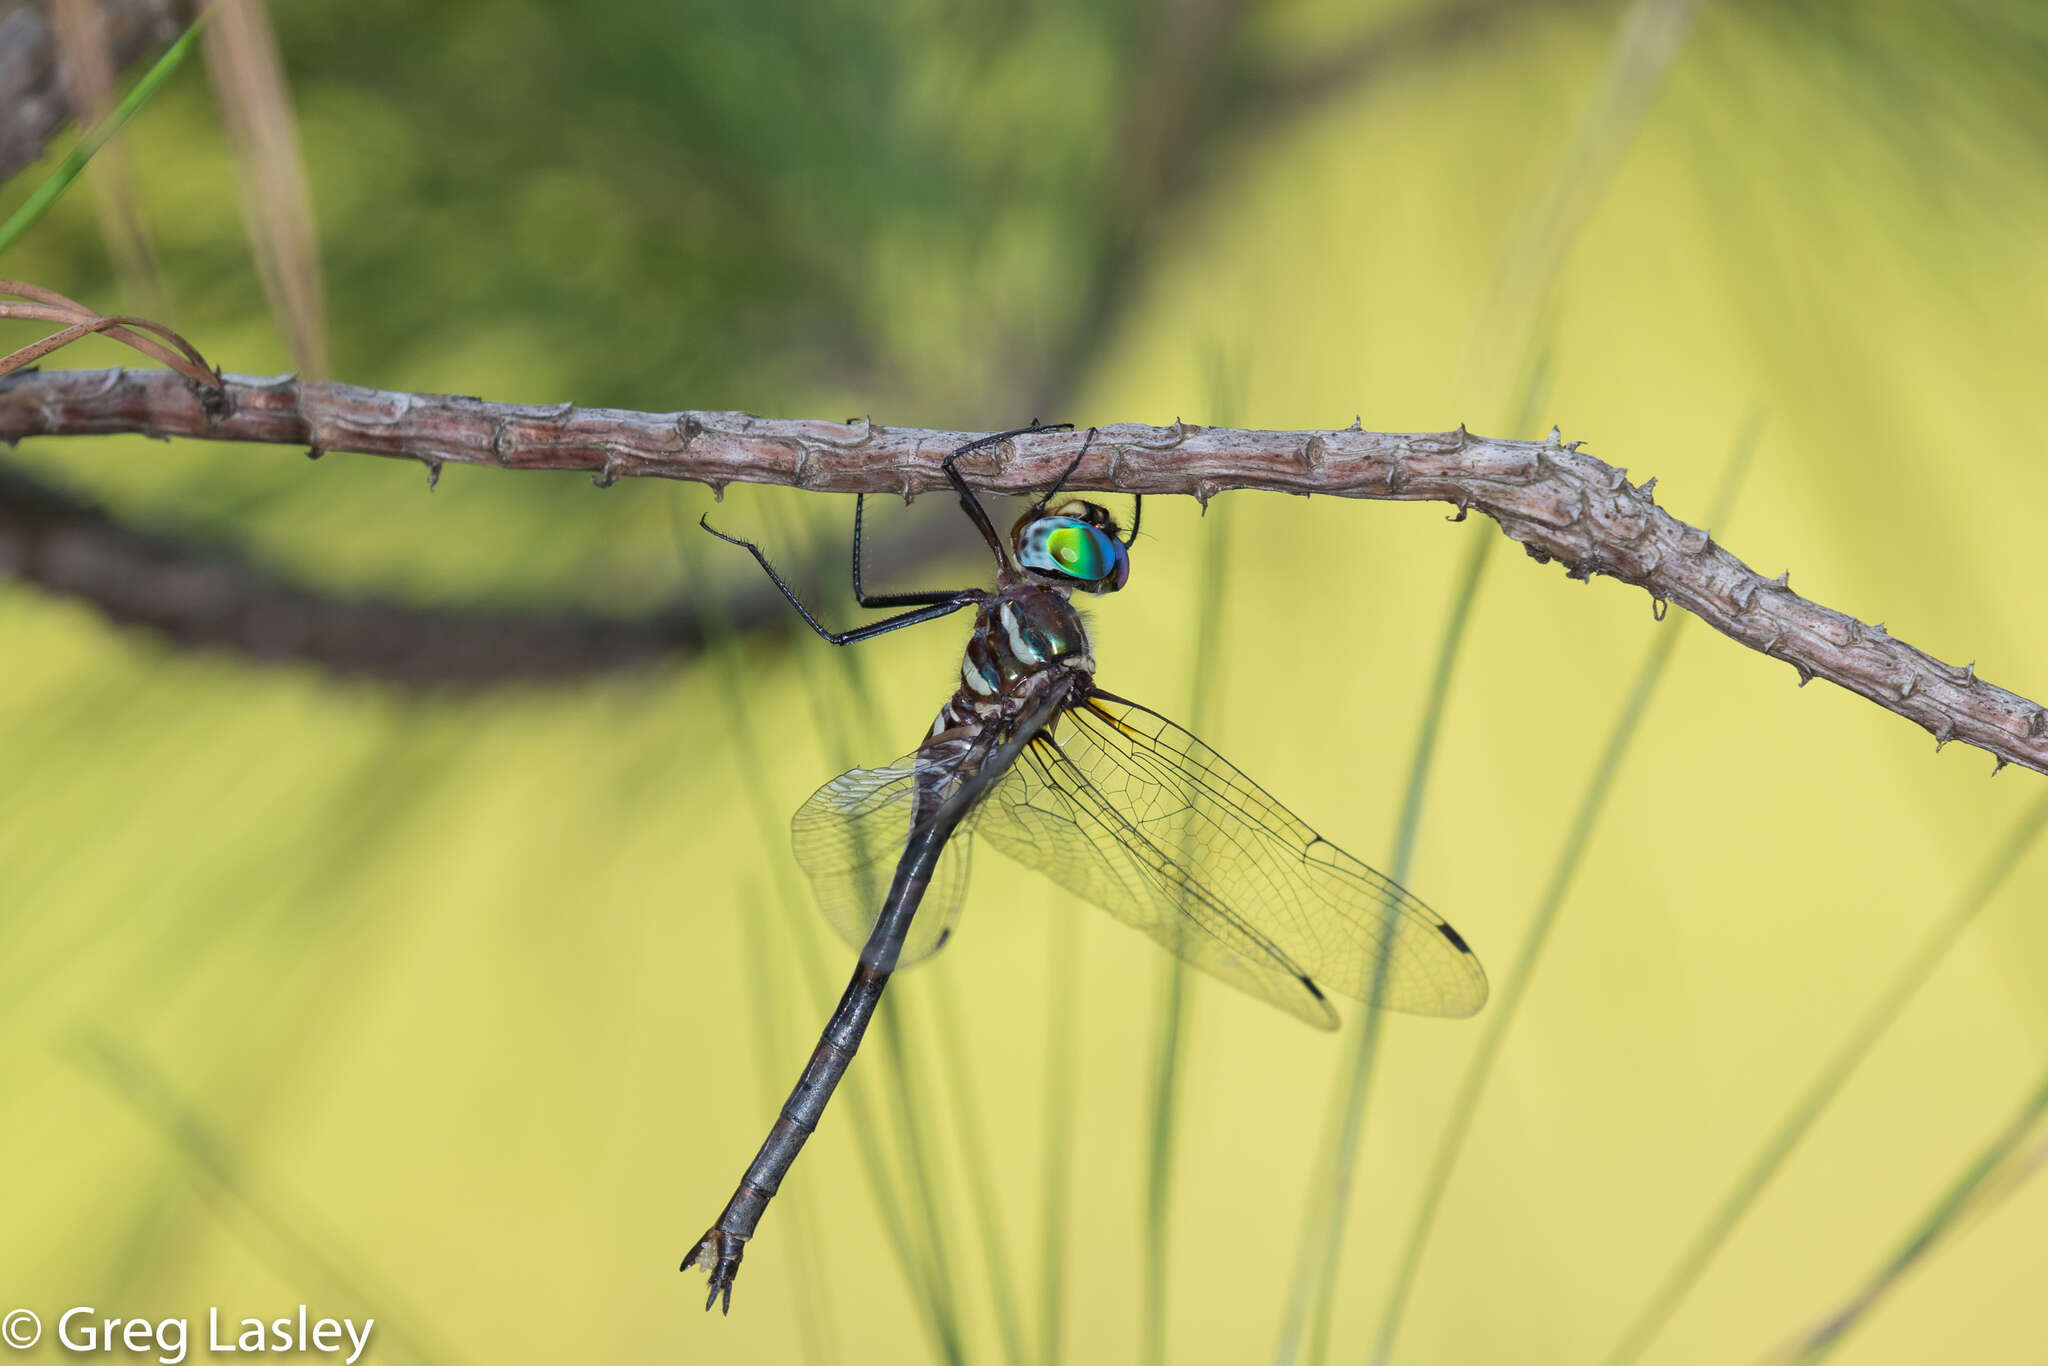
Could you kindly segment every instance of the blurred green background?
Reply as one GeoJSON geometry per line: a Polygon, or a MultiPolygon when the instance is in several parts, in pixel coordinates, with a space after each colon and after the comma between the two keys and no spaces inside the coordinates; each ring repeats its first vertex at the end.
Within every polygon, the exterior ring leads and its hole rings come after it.
{"type": "MultiPolygon", "coordinates": [[[[2032,4],[1706,4],[1665,63],[1628,33],[1671,5],[1501,4],[569,4],[277,5],[273,14],[318,233],[331,376],[378,387],[665,410],[687,407],[989,429],[1041,418],[1537,434],[1555,424],[1701,523],[1747,429],[1759,434],[1724,542],[1765,573],[2029,696],[2048,694],[2040,386],[2048,299],[2048,25],[2032,4]]],[[[783,822],[832,773],[908,750],[954,685],[960,623],[888,635],[849,660],[755,612],[713,647],[589,676],[421,687],[169,643],[13,581],[0,587],[0,1304],[143,1315],[374,1314],[373,1361],[1271,1360],[1286,1317],[1305,1207],[1362,1008],[1333,1039],[1214,984],[1193,982],[1172,1136],[1162,1338],[1143,1332],[1148,1153],[1167,964],[1153,945],[987,852],[949,951],[899,980],[842,1096],[751,1247],[728,1319],[674,1265],[732,1191],[851,964],[802,895],[783,822]],[[877,1206],[863,1130],[894,1194],[877,1206]]],[[[1772,1132],[2038,797],[2040,778],[1990,761],[1691,624],[1620,768],[1447,1189],[1395,1353],[1410,1361],[1586,1361],[1611,1350],[1772,1132]]],[[[1092,606],[1103,685],[1182,717],[1334,840],[1385,867],[1461,566],[1494,539],[1445,704],[1407,882],[1460,927],[1504,984],[1643,656],[1664,632],[1636,589],[1575,583],[1438,507],[1240,495],[1149,504],[1128,591],[1092,606]]],[[[4,464],[152,532],[325,595],[502,614],[724,612],[753,570],[693,531],[706,489],[448,467],[433,495],[415,465],[126,438],[27,441],[4,464]]],[[[1749,1210],[1645,1359],[1753,1360],[1814,1323],[1867,1277],[2033,1088],[2048,1048],[2048,858],[2023,859],[1749,1210]]],[[[196,59],[121,134],[154,276],[108,249],[109,177],[88,175],[0,263],[1,273],[171,323],[231,371],[296,368],[242,211],[251,187],[196,59]]],[[[1363,1360],[1481,1019],[1387,1022],[1331,1303],[1329,1360],[1363,1360]]],[[[1840,1352],[1855,1361],[2048,1360],[2048,1186],[2017,1185],[1902,1282],[1840,1352]]],[[[718,518],[795,566],[829,622],[856,619],[841,571],[850,500],[734,486],[718,518]]],[[[986,569],[938,499],[871,508],[872,588],[969,582],[986,569]]],[[[0,193],[10,213],[70,145],[70,132],[0,193]]],[[[121,365],[129,353],[92,341],[56,363],[121,365]]]]}

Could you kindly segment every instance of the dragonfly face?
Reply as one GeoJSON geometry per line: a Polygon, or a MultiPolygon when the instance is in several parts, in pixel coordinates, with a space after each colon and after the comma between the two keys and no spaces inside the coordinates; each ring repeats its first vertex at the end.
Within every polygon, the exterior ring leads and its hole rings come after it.
{"type": "Polygon", "coordinates": [[[752,543],[714,533],[749,550],[818,635],[840,646],[973,607],[976,623],[962,662],[961,684],[918,749],[884,768],[850,770],[818,790],[792,821],[793,846],[827,917],[860,954],[855,971],[800,1080],[725,1210],[682,1263],[710,1271],[708,1307],[729,1295],[747,1242],[850,1062],[890,976],[945,944],[965,893],[969,847],[983,842],[1114,915],[1197,967],[1317,1027],[1338,1025],[1325,989],[1387,1008],[1455,1018],[1476,1012],[1488,996],[1485,976],[1465,939],[1407,891],[1328,841],[1205,744],[1161,715],[1095,686],[1092,647],[1070,594],[1115,592],[1126,584],[1138,513],[1127,536],[1104,507],[1077,498],[1048,506],[1088,453],[1087,442],[1050,492],[1016,522],[1006,546],[956,464],[967,454],[1050,429],[1033,426],[958,448],[941,465],[998,564],[995,587],[868,595],[860,584],[860,503],[855,512],[853,587],[862,606],[908,609],[881,621],[835,633],[817,622],[752,543]]]}

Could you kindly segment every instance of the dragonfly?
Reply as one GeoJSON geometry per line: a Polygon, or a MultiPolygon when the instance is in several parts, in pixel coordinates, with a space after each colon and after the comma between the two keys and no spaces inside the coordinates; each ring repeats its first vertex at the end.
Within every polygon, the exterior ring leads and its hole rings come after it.
{"type": "Polygon", "coordinates": [[[748,550],[813,632],[838,647],[975,608],[959,686],[915,751],[883,768],[853,769],[821,787],[792,818],[793,848],[829,921],[859,952],[854,972],[791,1093],[723,1212],[681,1263],[708,1273],[707,1306],[727,1311],[746,1245],[849,1067],[893,972],[932,955],[950,938],[966,891],[970,845],[976,837],[1134,927],[1197,967],[1324,1030],[1339,1025],[1329,992],[1424,1016],[1471,1017],[1487,1001],[1488,981],[1473,950],[1456,930],[1405,889],[1325,839],[1198,738],[1155,711],[1097,687],[1090,639],[1071,595],[1113,593],[1126,585],[1142,507],[1136,500],[1127,535],[1106,507],[1076,498],[1052,504],[1087,454],[1094,431],[1056,482],[1015,523],[1007,544],[958,467],[964,456],[1068,426],[1016,428],[961,445],[942,461],[943,473],[996,560],[995,587],[871,595],[862,586],[862,499],[856,498],[851,579],[860,607],[898,612],[839,633],[824,626],[754,543],[699,524],[721,540],[748,550]]]}

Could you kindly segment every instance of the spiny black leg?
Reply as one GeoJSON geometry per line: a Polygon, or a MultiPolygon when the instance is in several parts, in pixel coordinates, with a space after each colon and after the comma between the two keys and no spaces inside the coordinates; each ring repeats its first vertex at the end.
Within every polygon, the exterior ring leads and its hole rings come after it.
{"type": "Polygon", "coordinates": [[[996,445],[1020,436],[1059,431],[1070,431],[1074,428],[1072,423],[1042,424],[1035,423],[1028,426],[997,433],[981,438],[957,448],[942,461],[942,466],[950,475],[952,465],[967,454],[996,445]]]}
{"type": "Polygon", "coordinates": [[[823,626],[796,595],[754,543],[724,533],[710,527],[707,515],[699,518],[701,527],[720,539],[748,550],[768,575],[785,598],[817,634],[834,645],[847,645],[898,629],[942,617],[980,600],[983,595],[982,590],[966,590],[946,600],[843,632],[833,632],[823,626]]]}
{"type": "Polygon", "coordinates": [[[1042,511],[1077,469],[1084,459],[1097,433],[1097,428],[1090,428],[1081,450],[1053,484],[1032,508],[1032,516],[1042,511]]]}
{"type": "Polygon", "coordinates": [[[911,593],[867,595],[862,587],[862,515],[864,495],[857,495],[853,540],[852,565],[852,582],[856,599],[862,607],[869,608],[931,605],[954,599],[971,590],[937,590],[911,593]]]}
{"type": "Polygon", "coordinates": [[[1124,543],[1127,548],[1133,546],[1136,538],[1141,517],[1142,505],[1142,494],[1133,494],[1133,518],[1124,543]]]}
{"type": "Polygon", "coordinates": [[[959,496],[963,507],[991,548],[1001,569],[1010,568],[1008,553],[981,503],[955,467],[956,463],[966,455],[1020,436],[1050,431],[1071,430],[1071,424],[1034,424],[1027,427],[999,433],[968,443],[954,450],[942,463],[942,469],[959,496]]]}

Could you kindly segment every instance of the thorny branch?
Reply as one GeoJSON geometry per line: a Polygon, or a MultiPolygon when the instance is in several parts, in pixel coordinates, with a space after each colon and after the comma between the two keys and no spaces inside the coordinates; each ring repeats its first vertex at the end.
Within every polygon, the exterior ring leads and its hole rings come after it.
{"type": "MultiPolygon", "coordinates": [[[[1797,669],[1802,683],[1823,677],[1925,727],[1940,744],[1959,740],[2015,764],[2048,774],[2048,710],[1891,636],[1883,629],[1810,601],[1790,588],[1787,575],[1765,577],[1653,501],[1654,478],[1641,485],[1553,433],[1543,442],[1493,440],[1464,431],[1394,435],[1360,429],[1292,432],[1204,428],[1179,422],[1166,428],[1127,424],[1102,428],[1068,486],[1078,489],[1210,497],[1233,488],[1402,501],[1440,501],[1488,516],[1539,562],[1560,561],[1572,578],[1606,575],[1646,589],[1660,612],[1675,602],[1725,635],[1797,669]]],[[[447,461],[519,470],[586,470],[601,487],[626,477],[776,484],[818,491],[915,494],[945,487],[939,461],[974,433],[772,418],[718,411],[654,413],[494,403],[471,397],[399,393],[282,377],[227,376],[219,394],[169,372],[110,370],[16,374],[0,380],[0,439],[128,433],[302,446],[312,455],[344,451],[421,461],[434,476],[447,461]]],[[[1085,433],[1048,433],[1013,441],[975,458],[969,477],[982,488],[1009,495],[1042,489],[1080,449],[1085,433]]]]}
{"type": "MultiPolygon", "coordinates": [[[[227,645],[257,659],[307,662],[341,675],[364,675],[415,685],[481,685],[590,673],[702,647],[722,624],[693,603],[632,620],[573,613],[450,611],[370,598],[333,599],[260,571],[230,549],[192,545],[128,528],[104,511],[0,468],[0,572],[52,593],[88,601],[116,623],[147,626],[175,644],[227,645]]],[[[203,410],[216,417],[227,412],[228,386],[182,335],[149,320],[98,315],[73,300],[25,282],[1,280],[0,318],[57,324],[61,330],[0,358],[0,379],[84,335],[99,333],[173,366],[203,410]]],[[[740,604],[764,618],[775,595],[757,588],[740,604]]]]}

